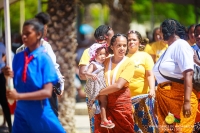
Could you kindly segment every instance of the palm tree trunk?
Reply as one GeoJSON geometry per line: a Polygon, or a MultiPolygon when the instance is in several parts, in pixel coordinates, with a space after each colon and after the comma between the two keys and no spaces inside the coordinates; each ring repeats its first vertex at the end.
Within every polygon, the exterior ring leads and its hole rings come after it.
{"type": "Polygon", "coordinates": [[[51,45],[55,53],[57,58],[57,62],[60,66],[60,69],[62,74],[65,78],[65,88],[63,96],[59,99],[59,119],[61,122],[63,126],[68,133],[74,133],[75,131],[75,123],[74,119],[75,105],[75,88],[74,84],[75,66],[76,66],[75,62],[75,58],[76,56],[75,51],[77,46],[76,35],[76,0],[49,0],[48,3],[48,7],[47,11],[51,17],[51,21],[48,27],[48,35],[49,42],[51,45]]]}
{"type": "Polygon", "coordinates": [[[131,6],[133,2],[133,0],[109,0],[108,3],[110,10],[110,24],[109,24],[113,29],[115,32],[116,33],[123,33],[125,34],[130,30],[131,16],[132,11],[131,6]]]}

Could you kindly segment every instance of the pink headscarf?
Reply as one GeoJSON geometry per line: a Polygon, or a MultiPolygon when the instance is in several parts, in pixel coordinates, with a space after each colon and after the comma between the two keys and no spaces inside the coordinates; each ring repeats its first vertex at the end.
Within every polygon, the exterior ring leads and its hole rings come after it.
{"type": "Polygon", "coordinates": [[[106,44],[103,44],[95,43],[91,46],[90,46],[89,50],[90,62],[94,60],[95,60],[97,50],[100,48],[106,48],[107,50],[106,44]]]}

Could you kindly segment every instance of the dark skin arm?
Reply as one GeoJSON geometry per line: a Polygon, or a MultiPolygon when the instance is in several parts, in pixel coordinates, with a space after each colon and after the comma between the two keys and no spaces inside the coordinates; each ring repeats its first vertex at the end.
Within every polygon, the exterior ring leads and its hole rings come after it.
{"type": "Polygon", "coordinates": [[[9,88],[6,93],[7,98],[17,100],[42,100],[46,98],[50,98],[52,95],[52,83],[48,83],[44,85],[42,89],[37,91],[24,93],[19,93],[14,89],[10,90],[9,88]]]}
{"type": "Polygon", "coordinates": [[[118,81],[113,84],[105,88],[100,91],[99,95],[107,95],[115,92],[118,91],[123,88],[126,83],[128,83],[127,80],[123,79],[124,78],[120,78],[117,80],[118,81]]]}
{"type": "MultiPolygon", "coordinates": [[[[19,93],[14,89],[9,90],[11,89],[8,89],[6,93],[6,94],[9,99],[22,100],[41,100],[46,98],[50,98],[52,95],[53,88],[52,83],[48,83],[44,85],[42,89],[37,91],[24,93],[19,93]]],[[[10,70],[10,67],[7,66],[2,69],[4,74],[6,78],[13,77],[14,75],[13,76],[13,71],[10,70]]]]}
{"type": "Polygon", "coordinates": [[[191,107],[190,100],[193,87],[192,84],[193,70],[191,69],[189,69],[183,72],[184,80],[184,97],[183,110],[183,114],[185,117],[189,117],[191,114],[191,107]]]}
{"type": "Polygon", "coordinates": [[[85,72],[86,65],[80,65],[79,68],[79,78],[82,80],[87,80],[86,75],[85,77],[86,70],[85,72]]]}

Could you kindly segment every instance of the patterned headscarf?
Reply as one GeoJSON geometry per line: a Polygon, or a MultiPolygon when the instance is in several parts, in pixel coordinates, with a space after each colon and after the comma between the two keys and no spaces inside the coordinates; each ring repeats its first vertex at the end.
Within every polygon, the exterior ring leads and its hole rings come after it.
{"type": "Polygon", "coordinates": [[[107,48],[106,45],[107,44],[103,44],[95,43],[91,46],[90,46],[89,50],[90,62],[94,60],[95,60],[97,50],[101,48],[107,48]]]}

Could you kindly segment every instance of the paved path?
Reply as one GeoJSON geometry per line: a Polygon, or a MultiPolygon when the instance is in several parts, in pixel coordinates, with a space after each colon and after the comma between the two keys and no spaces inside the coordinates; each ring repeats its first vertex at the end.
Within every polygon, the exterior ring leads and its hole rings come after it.
{"type": "Polygon", "coordinates": [[[75,119],[76,129],[76,133],[90,133],[89,124],[89,119],[88,115],[75,115],[75,119]]]}

